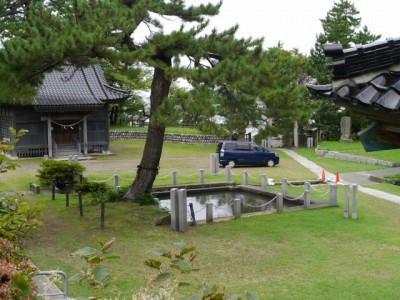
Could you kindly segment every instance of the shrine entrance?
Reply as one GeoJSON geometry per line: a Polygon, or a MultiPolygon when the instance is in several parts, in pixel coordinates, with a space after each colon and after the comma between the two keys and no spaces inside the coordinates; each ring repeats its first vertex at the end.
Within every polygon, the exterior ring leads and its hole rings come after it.
{"type": "Polygon", "coordinates": [[[72,145],[77,143],[80,139],[80,129],[78,124],[73,124],[77,122],[75,121],[64,121],[63,120],[62,125],[55,123],[53,123],[53,138],[54,142],[58,145],[72,145]]]}

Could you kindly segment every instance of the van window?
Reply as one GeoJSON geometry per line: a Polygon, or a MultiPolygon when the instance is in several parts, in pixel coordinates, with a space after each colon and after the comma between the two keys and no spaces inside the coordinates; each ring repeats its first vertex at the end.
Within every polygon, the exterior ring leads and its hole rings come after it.
{"type": "Polygon", "coordinates": [[[238,143],[237,145],[237,149],[240,150],[248,151],[251,150],[250,144],[248,143],[238,143]]]}
{"type": "Polygon", "coordinates": [[[263,148],[255,144],[252,144],[252,150],[255,151],[262,152],[263,150],[263,148]]]}
{"type": "Polygon", "coordinates": [[[225,150],[236,150],[236,143],[225,143],[225,150]]]}

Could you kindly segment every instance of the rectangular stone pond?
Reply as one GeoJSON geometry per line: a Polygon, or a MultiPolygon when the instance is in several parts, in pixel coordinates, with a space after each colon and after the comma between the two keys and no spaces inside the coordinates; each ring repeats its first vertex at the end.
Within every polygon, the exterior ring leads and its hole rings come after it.
{"type": "MultiPolygon", "coordinates": [[[[228,218],[233,216],[233,204],[236,198],[241,200],[241,210],[242,214],[259,213],[266,213],[276,211],[276,199],[277,193],[272,191],[265,191],[257,187],[245,186],[226,186],[222,187],[214,187],[187,189],[187,204],[192,203],[195,214],[196,221],[206,220],[206,203],[212,203],[213,209],[213,218],[217,219],[222,218],[228,218]]],[[[159,205],[168,210],[171,208],[170,193],[166,191],[155,193],[155,197],[159,198],[159,205]]],[[[284,200],[284,210],[296,208],[301,209],[303,206],[303,200],[284,200]]],[[[188,216],[187,220],[191,221],[190,210],[188,207],[188,216]]]]}

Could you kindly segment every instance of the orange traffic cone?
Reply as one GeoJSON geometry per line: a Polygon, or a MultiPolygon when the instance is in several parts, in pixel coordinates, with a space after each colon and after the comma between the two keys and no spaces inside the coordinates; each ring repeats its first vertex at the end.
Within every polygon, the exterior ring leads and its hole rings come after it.
{"type": "Polygon", "coordinates": [[[326,180],[325,170],[323,168],[322,172],[321,179],[324,183],[326,180]]]}
{"type": "Polygon", "coordinates": [[[339,172],[336,172],[336,178],[335,183],[341,182],[340,181],[339,172]]]}

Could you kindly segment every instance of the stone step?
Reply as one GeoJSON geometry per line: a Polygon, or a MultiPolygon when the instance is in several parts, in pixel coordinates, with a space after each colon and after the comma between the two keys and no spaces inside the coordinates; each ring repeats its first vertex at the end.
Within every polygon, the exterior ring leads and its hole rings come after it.
{"type": "Polygon", "coordinates": [[[64,145],[60,146],[59,144],[57,151],[57,155],[58,157],[62,156],[63,157],[76,155],[80,155],[78,147],[75,145],[64,145]]]}

